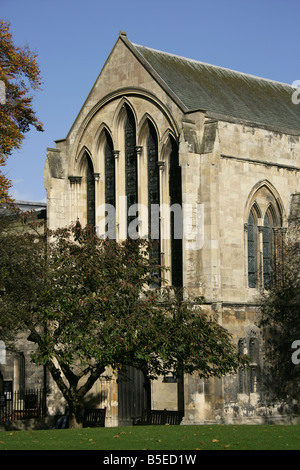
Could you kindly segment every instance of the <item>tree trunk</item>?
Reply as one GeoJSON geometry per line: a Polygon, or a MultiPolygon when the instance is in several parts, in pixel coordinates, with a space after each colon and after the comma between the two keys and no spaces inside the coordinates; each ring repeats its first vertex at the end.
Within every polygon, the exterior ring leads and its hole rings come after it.
{"type": "Polygon", "coordinates": [[[79,379],[70,369],[64,367],[64,374],[69,383],[69,388],[63,379],[61,370],[51,361],[46,365],[47,366],[53,378],[68,404],[69,410],[69,428],[80,428],[83,426],[84,408],[83,399],[86,394],[93,386],[95,382],[105,370],[104,366],[100,364],[94,370],[79,389],[77,387],[79,379]]]}
{"type": "Polygon", "coordinates": [[[72,402],[69,407],[69,428],[82,428],[83,426],[84,409],[82,405],[79,404],[75,405],[72,402]]]}

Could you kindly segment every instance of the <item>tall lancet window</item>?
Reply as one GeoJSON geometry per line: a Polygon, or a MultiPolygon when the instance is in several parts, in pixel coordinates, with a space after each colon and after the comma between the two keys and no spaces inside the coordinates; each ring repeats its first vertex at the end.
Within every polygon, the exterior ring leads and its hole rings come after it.
{"type": "MultiPolygon", "coordinates": [[[[136,129],[134,117],[131,111],[127,107],[127,113],[125,121],[125,184],[127,200],[127,213],[133,205],[138,204],[137,189],[137,164],[136,141],[136,129]]],[[[137,211],[135,212],[131,211],[127,218],[127,231],[129,226],[129,225],[137,216],[137,211]]]]}
{"type": "MultiPolygon", "coordinates": [[[[180,227],[177,226],[183,222],[177,218],[172,210],[171,212],[171,260],[172,266],[171,270],[172,276],[172,285],[176,287],[182,287],[183,283],[182,262],[182,237],[178,236],[178,232],[180,232],[180,227]]],[[[170,194],[170,201],[171,207],[174,205],[182,206],[181,174],[181,168],[179,165],[179,158],[177,144],[171,139],[172,148],[170,158],[169,188],[170,194]]]]}
{"type": "Polygon", "coordinates": [[[282,227],[282,217],[281,206],[278,195],[277,199],[267,186],[263,185],[252,197],[252,204],[249,215],[247,224],[248,266],[248,286],[251,288],[261,288],[268,289],[273,285],[278,285],[282,278],[282,259],[283,253],[282,248],[285,231],[282,227]]]}
{"type": "Polygon", "coordinates": [[[266,213],[264,218],[263,235],[263,281],[265,289],[270,287],[271,273],[271,243],[272,245],[271,238],[271,228],[268,213],[266,213]]]}
{"type": "Polygon", "coordinates": [[[116,222],[115,218],[116,200],[115,167],[115,157],[113,151],[113,145],[112,140],[108,132],[105,132],[105,136],[106,138],[104,147],[105,169],[105,204],[110,207],[106,207],[106,213],[107,221],[105,231],[108,235],[109,238],[116,239],[116,222]]]}
{"type": "Polygon", "coordinates": [[[258,263],[257,256],[258,248],[257,250],[258,243],[257,220],[255,215],[251,209],[248,221],[248,284],[250,288],[255,288],[257,283],[257,269],[258,263]]]}
{"type": "Polygon", "coordinates": [[[89,156],[86,153],[86,159],[87,163],[86,168],[86,191],[87,199],[86,197],[87,203],[87,225],[91,225],[91,226],[95,227],[95,186],[94,171],[92,162],[89,156]]]}
{"type": "Polygon", "coordinates": [[[159,180],[158,153],[158,144],[157,135],[153,125],[149,122],[149,132],[147,140],[147,156],[148,178],[148,220],[149,234],[151,239],[156,243],[151,252],[151,257],[157,259],[160,264],[160,235],[159,212],[160,197],[159,180]]]}

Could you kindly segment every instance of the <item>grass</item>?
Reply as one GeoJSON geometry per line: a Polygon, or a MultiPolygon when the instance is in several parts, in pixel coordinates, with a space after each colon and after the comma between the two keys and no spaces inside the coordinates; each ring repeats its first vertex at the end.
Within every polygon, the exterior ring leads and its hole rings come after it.
{"type": "Polygon", "coordinates": [[[191,426],[137,426],[131,427],[95,428],[56,430],[22,431],[0,432],[0,450],[156,450],[160,451],[167,450],[274,450],[300,450],[300,426],[288,425],[250,425],[246,426],[240,425],[210,425],[191,426]]]}

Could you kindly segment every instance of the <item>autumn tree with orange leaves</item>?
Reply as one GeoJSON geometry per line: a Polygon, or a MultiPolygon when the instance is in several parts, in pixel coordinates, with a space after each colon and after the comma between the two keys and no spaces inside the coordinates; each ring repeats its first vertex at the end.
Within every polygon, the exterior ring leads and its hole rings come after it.
{"type": "Polygon", "coordinates": [[[39,67],[36,60],[37,55],[31,52],[27,46],[23,48],[15,46],[10,29],[10,24],[0,19],[0,81],[2,93],[0,104],[0,206],[12,202],[9,192],[11,183],[5,175],[4,169],[8,157],[14,149],[20,149],[26,132],[30,130],[31,126],[35,127],[37,131],[43,131],[42,124],[38,119],[35,112],[32,107],[33,96],[32,92],[41,89],[41,80],[39,67]]]}

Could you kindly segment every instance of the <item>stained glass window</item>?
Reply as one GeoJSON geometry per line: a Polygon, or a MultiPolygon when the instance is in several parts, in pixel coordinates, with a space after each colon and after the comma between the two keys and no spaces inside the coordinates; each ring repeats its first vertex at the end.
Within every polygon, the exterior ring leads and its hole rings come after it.
{"type": "Polygon", "coordinates": [[[281,221],[282,219],[278,203],[273,195],[266,187],[262,187],[257,194],[260,198],[259,205],[257,196],[249,215],[247,230],[248,232],[248,283],[249,287],[256,287],[268,289],[282,280],[280,263],[282,259],[282,246],[284,231],[281,227],[281,221]]]}
{"type": "Polygon", "coordinates": [[[87,155],[86,154],[87,163],[86,174],[87,190],[86,188],[87,194],[87,225],[95,226],[95,185],[93,165],[89,156],[87,155]]]}
{"type": "Polygon", "coordinates": [[[159,177],[158,158],[158,145],[157,136],[153,125],[149,125],[149,133],[147,141],[148,173],[148,221],[149,231],[150,237],[154,240],[158,240],[151,252],[150,256],[160,262],[160,245],[159,241],[160,237],[159,226],[159,220],[152,220],[151,213],[151,207],[156,207],[153,205],[160,205],[159,177]]]}
{"type": "Polygon", "coordinates": [[[255,288],[257,281],[257,250],[256,246],[257,244],[256,238],[257,240],[257,224],[255,223],[253,215],[251,210],[248,221],[248,284],[250,288],[255,288]]]}
{"type": "MultiPolygon", "coordinates": [[[[172,141],[172,149],[170,157],[169,192],[170,190],[170,202],[171,206],[174,204],[182,205],[181,177],[181,168],[179,165],[179,160],[178,149],[174,141],[172,141]]],[[[172,282],[173,286],[178,287],[182,287],[183,280],[182,275],[182,239],[175,238],[175,217],[173,212],[171,210],[171,245],[172,271],[172,282]]]]}
{"type": "Polygon", "coordinates": [[[270,288],[271,280],[271,238],[272,231],[270,223],[270,219],[268,213],[266,213],[264,218],[263,237],[263,278],[264,288],[266,289],[270,288]]]}
{"type": "MultiPolygon", "coordinates": [[[[131,111],[128,108],[125,123],[125,172],[127,204],[127,209],[138,202],[137,191],[137,165],[136,142],[136,131],[134,118],[131,111]]],[[[127,217],[127,228],[131,222],[138,216],[138,215],[137,213],[127,217]]]]}
{"type": "MultiPolygon", "coordinates": [[[[116,207],[115,184],[115,159],[113,151],[113,144],[111,138],[106,131],[106,140],[104,149],[105,157],[105,204],[112,206],[115,209],[116,207]]],[[[105,231],[108,237],[114,239],[116,238],[116,229],[115,210],[106,211],[106,216],[108,219],[106,224],[105,231]]]]}

